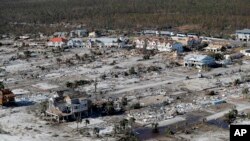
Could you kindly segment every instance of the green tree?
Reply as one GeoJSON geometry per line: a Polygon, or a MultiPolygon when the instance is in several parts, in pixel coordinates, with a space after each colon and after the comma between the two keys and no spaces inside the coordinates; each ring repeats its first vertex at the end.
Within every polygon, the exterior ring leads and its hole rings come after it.
{"type": "Polygon", "coordinates": [[[122,105],[125,106],[128,104],[128,101],[126,97],[124,95],[121,100],[122,105]]]}
{"type": "Polygon", "coordinates": [[[27,58],[31,57],[31,53],[28,49],[27,51],[24,51],[25,58],[27,58]]]}
{"type": "Polygon", "coordinates": [[[216,59],[214,60],[220,61],[218,60],[223,60],[224,58],[223,54],[219,53],[210,53],[209,56],[210,56],[214,58],[216,59]]]}
{"type": "Polygon", "coordinates": [[[233,82],[233,85],[236,86],[240,84],[240,80],[239,79],[235,79],[233,82]]]}
{"type": "Polygon", "coordinates": [[[224,117],[226,122],[231,123],[235,120],[238,114],[238,110],[236,108],[232,108],[229,112],[230,113],[225,114],[224,117]]]}
{"type": "Polygon", "coordinates": [[[173,135],[175,133],[169,128],[168,127],[165,131],[166,136],[173,135]]]}
{"type": "Polygon", "coordinates": [[[66,87],[71,88],[76,88],[76,87],[75,83],[71,82],[67,81],[69,82],[66,82],[66,87]]]}
{"type": "Polygon", "coordinates": [[[152,124],[152,132],[154,133],[158,133],[159,132],[158,125],[160,124],[156,123],[152,123],[151,126],[152,124]]]}
{"type": "Polygon", "coordinates": [[[129,74],[136,74],[135,68],[133,67],[132,66],[129,70],[129,74]]]}

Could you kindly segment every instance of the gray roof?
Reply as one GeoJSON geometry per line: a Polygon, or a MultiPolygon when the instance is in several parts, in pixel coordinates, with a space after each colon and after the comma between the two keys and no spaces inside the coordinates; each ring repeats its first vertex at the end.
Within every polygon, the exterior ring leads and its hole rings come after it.
{"type": "Polygon", "coordinates": [[[96,41],[96,40],[100,41],[104,43],[110,43],[117,42],[118,38],[105,37],[101,37],[99,38],[91,38],[91,41],[96,41]]]}
{"type": "Polygon", "coordinates": [[[143,33],[146,34],[155,34],[159,31],[155,30],[144,30],[143,33]]]}
{"type": "Polygon", "coordinates": [[[170,31],[169,31],[160,31],[160,34],[165,35],[170,35],[174,33],[170,31]]]}
{"type": "Polygon", "coordinates": [[[237,33],[250,34],[250,29],[245,29],[241,30],[236,30],[236,34],[237,33]]]}
{"type": "Polygon", "coordinates": [[[73,30],[70,32],[87,32],[87,29],[75,29],[77,30],[73,30]]]}

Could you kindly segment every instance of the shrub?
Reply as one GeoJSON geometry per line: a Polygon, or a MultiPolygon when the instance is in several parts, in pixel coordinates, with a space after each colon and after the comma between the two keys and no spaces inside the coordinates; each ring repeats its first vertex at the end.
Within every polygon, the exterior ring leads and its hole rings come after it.
{"type": "Polygon", "coordinates": [[[235,120],[238,114],[238,113],[237,109],[233,108],[233,109],[228,112],[230,113],[225,114],[224,117],[226,122],[231,123],[235,120]]]}
{"type": "Polygon", "coordinates": [[[140,103],[138,102],[133,104],[129,107],[132,109],[140,109],[141,107],[140,103]]]}
{"type": "Polygon", "coordinates": [[[135,68],[133,67],[132,66],[129,70],[129,74],[136,74],[135,68]]]}
{"type": "Polygon", "coordinates": [[[212,96],[217,94],[213,91],[208,91],[207,90],[206,95],[209,95],[212,96]]]}
{"type": "Polygon", "coordinates": [[[144,55],[143,58],[143,60],[149,60],[150,59],[150,55],[144,55]]]}

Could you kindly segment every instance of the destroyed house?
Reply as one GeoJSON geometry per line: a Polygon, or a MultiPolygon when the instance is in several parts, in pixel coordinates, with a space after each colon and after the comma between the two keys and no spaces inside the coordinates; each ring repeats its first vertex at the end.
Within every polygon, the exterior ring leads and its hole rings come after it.
{"type": "Polygon", "coordinates": [[[1,89],[0,92],[0,105],[5,105],[10,104],[15,102],[15,95],[8,89],[1,89]]]}
{"type": "Polygon", "coordinates": [[[226,50],[226,47],[222,45],[218,44],[211,44],[213,43],[210,44],[206,47],[205,48],[204,47],[205,51],[210,52],[216,52],[214,53],[220,52],[226,50]]]}

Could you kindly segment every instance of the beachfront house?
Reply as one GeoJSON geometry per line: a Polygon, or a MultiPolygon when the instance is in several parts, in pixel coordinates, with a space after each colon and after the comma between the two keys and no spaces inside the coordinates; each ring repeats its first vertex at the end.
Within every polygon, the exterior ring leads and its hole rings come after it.
{"type": "Polygon", "coordinates": [[[67,43],[67,47],[71,48],[78,47],[76,48],[81,48],[85,46],[85,45],[82,39],[80,38],[74,38],[70,39],[67,43]]]}
{"type": "Polygon", "coordinates": [[[66,45],[67,41],[65,38],[57,37],[53,38],[51,38],[47,44],[48,47],[62,47],[66,45]]]}
{"type": "Polygon", "coordinates": [[[250,41],[250,29],[245,29],[241,30],[236,30],[236,39],[242,41],[250,41]]]}
{"type": "Polygon", "coordinates": [[[189,54],[185,56],[184,59],[184,66],[189,67],[193,67],[202,68],[211,66],[215,64],[215,60],[214,58],[207,55],[193,54],[189,54]]]}

